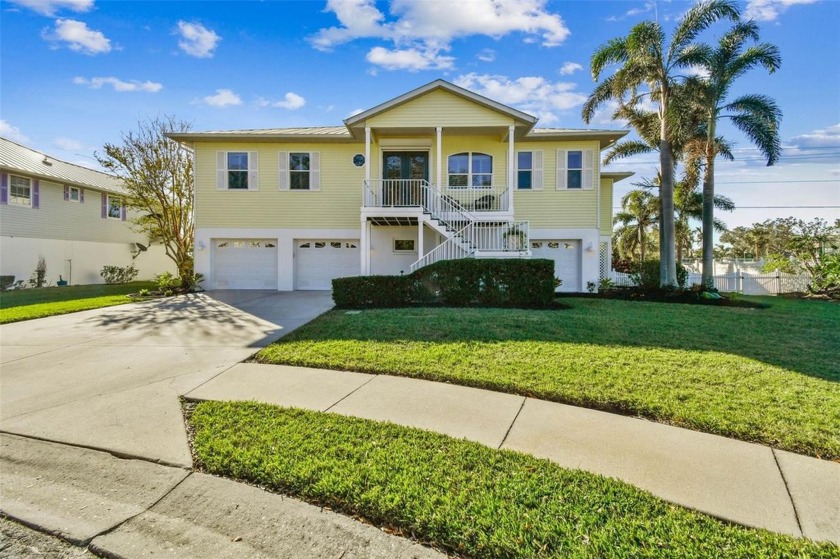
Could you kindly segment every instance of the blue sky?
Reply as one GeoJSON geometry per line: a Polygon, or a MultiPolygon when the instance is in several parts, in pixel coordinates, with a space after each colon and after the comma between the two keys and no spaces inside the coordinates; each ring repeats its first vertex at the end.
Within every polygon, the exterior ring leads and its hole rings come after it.
{"type": "MultiPolygon", "coordinates": [[[[692,3],[680,1],[406,0],[387,3],[368,0],[199,2],[60,0],[0,0],[0,135],[69,161],[94,167],[93,153],[147,116],[170,114],[193,123],[195,130],[337,125],[348,116],[440,77],[540,117],[540,126],[583,128],[579,108],[594,86],[588,71],[591,53],[608,39],[624,35],[639,21],[657,18],[668,28],[692,3]]],[[[775,98],[784,112],[781,134],[785,148],[780,164],[767,169],[745,138],[725,125],[721,132],[736,141],[736,163],[718,163],[718,192],[732,198],[740,209],[720,216],[732,227],[775,217],[840,218],[840,0],[747,0],[740,5],[744,13],[760,22],[762,40],[779,46],[784,63],[774,75],[754,69],[732,93],[764,93],[775,98]]],[[[654,176],[657,156],[649,154],[611,167],[638,173],[616,191],[615,205],[637,178],[654,176]]],[[[620,128],[604,110],[588,127],[620,128]]],[[[720,23],[704,38],[712,42],[727,27],[720,23]]]]}

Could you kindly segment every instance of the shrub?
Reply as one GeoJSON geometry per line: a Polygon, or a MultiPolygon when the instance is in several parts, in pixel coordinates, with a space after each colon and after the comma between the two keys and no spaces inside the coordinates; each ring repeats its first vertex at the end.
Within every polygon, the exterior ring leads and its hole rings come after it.
{"type": "Polygon", "coordinates": [[[135,279],[138,274],[138,270],[132,265],[126,267],[114,266],[104,266],[99,274],[104,280],[106,284],[121,284],[129,282],[135,279]]]}
{"type": "Polygon", "coordinates": [[[337,278],[332,281],[334,302],[338,308],[382,308],[407,306],[419,302],[419,291],[416,280],[412,275],[406,276],[366,276],[337,278]]]}
{"type": "MultiPolygon", "coordinates": [[[[646,261],[634,264],[632,269],[631,278],[635,285],[643,289],[658,289],[660,286],[660,260],[646,260],[646,261]]],[[[688,276],[688,272],[684,265],[677,263],[677,282],[680,289],[685,288],[688,276]]]]}
{"type": "Polygon", "coordinates": [[[527,260],[499,259],[465,259],[438,262],[406,276],[375,276],[340,278],[333,281],[333,299],[339,308],[367,308],[411,306],[436,302],[451,306],[468,306],[547,307],[552,304],[557,281],[554,277],[554,261],[541,259],[527,260]]]}
{"type": "Polygon", "coordinates": [[[45,260],[43,257],[39,257],[38,262],[35,269],[29,282],[33,287],[37,287],[39,288],[44,286],[46,282],[46,271],[47,269],[45,260]]]}
{"type": "Polygon", "coordinates": [[[156,275],[154,279],[158,287],[158,290],[162,292],[170,291],[174,288],[179,286],[181,282],[179,277],[167,271],[156,275]]]}
{"type": "Polygon", "coordinates": [[[809,291],[816,294],[826,295],[833,298],[840,298],[840,253],[823,255],[813,270],[813,276],[808,286],[809,291]]]}

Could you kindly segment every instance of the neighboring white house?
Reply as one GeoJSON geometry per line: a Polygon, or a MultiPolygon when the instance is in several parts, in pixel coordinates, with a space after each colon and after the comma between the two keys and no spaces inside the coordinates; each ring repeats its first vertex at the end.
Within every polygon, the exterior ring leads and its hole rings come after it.
{"type": "Polygon", "coordinates": [[[199,132],[170,134],[195,152],[196,271],[205,275],[208,289],[331,289],[331,279],[342,276],[406,273],[444,258],[552,258],[564,291],[581,291],[610,271],[613,183],[632,174],[601,171],[600,154],[628,131],[536,128],[537,118],[447,82],[437,80],[345,120],[343,126],[199,132]]]}
{"type": "Polygon", "coordinates": [[[46,260],[47,270],[46,281],[53,285],[61,278],[73,284],[103,283],[100,272],[105,265],[129,266],[133,263],[139,271],[138,279],[148,279],[165,270],[173,271],[174,267],[160,245],[151,246],[147,236],[132,230],[132,212],[125,209],[123,191],[118,180],[110,175],[63,161],[0,137],[0,276],[15,276],[16,280],[29,280],[42,256],[46,260]]]}

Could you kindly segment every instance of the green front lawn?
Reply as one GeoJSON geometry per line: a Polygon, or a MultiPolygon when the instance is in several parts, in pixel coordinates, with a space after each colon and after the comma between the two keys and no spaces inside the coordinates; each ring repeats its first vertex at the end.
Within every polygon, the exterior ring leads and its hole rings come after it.
{"type": "Polygon", "coordinates": [[[840,459],[840,305],[828,302],[767,298],[760,299],[771,307],[758,309],[566,298],[567,310],[539,311],[530,310],[425,308],[369,310],[354,315],[335,309],[262,350],[255,359],[265,362],[399,375],[463,384],[644,417],[680,426],[755,442],[828,459],[840,459]]]}
{"type": "Polygon", "coordinates": [[[660,558],[837,558],[838,547],[737,526],[671,504],[620,481],[580,471],[564,469],[548,461],[434,433],[373,421],[252,403],[203,402],[196,406],[188,421],[194,429],[194,449],[202,467],[213,474],[237,478],[349,514],[450,551],[476,558],[586,558],[637,557],[660,558]]]}
{"type": "Polygon", "coordinates": [[[137,292],[141,289],[155,289],[156,283],[149,281],[139,281],[125,284],[111,285],[87,285],[60,287],[36,288],[0,292],[0,324],[69,313],[132,302],[126,295],[137,292]]]}

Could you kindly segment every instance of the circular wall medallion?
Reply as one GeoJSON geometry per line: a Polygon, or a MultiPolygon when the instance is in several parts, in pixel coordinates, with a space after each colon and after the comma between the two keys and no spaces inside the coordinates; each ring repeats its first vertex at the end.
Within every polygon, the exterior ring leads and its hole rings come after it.
{"type": "Polygon", "coordinates": [[[361,154],[356,154],[353,159],[353,162],[355,166],[360,167],[364,165],[365,161],[365,156],[361,154]]]}

